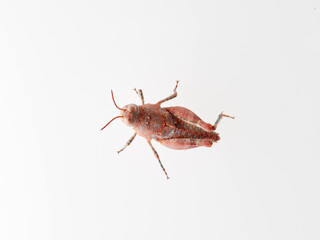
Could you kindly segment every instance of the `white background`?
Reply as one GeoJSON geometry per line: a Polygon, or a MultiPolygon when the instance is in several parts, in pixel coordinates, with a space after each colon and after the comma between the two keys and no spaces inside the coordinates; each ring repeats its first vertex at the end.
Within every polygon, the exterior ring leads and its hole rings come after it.
{"type": "Polygon", "coordinates": [[[319,239],[320,213],[319,101],[320,57],[320,2],[316,0],[286,1],[221,0],[207,1],[4,1],[0,3],[0,106],[1,113],[0,188],[0,239],[168,239],[319,239]],[[103,131],[98,130],[119,112],[111,102],[110,89],[114,90],[116,100],[119,106],[141,102],[132,89],[143,88],[146,101],[153,103],[171,94],[177,79],[179,79],[178,97],[162,106],[180,105],[189,108],[206,121],[213,123],[221,111],[236,116],[235,120],[223,119],[218,129],[222,140],[211,148],[201,148],[185,151],[175,151],[154,143],[171,180],[167,181],[146,140],[138,137],[120,156],[116,153],[134,133],[118,119],[103,131]]]}

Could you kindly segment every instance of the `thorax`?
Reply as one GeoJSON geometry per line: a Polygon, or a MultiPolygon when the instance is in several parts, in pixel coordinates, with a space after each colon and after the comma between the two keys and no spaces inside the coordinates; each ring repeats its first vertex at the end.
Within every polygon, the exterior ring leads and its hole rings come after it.
{"type": "Polygon", "coordinates": [[[150,139],[165,126],[165,120],[163,115],[165,111],[159,105],[155,104],[147,104],[143,105],[139,105],[139,119],[137,123],[134,127],[134,129],[139,135],[148,139],[150,139]]]}

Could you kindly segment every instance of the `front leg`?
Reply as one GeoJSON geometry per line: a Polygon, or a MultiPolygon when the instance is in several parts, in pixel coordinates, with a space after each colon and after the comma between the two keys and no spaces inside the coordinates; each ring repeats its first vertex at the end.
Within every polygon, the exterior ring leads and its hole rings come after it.
{"type": "Polygon", "coordinates": [[[127,142],[126,144],[121,150],[117,151],[118,154],[122,151],[128,146],[129,146],[136,136],[137,134],[136,132],[127,142]]]}
{"type": "Polygon", "coordinates": [[[140,96],[142,103],[143,106],[144,104],[144,98],[143,93],[141,89],[137,90],[136,89],[135,87],[134,91],[139,95],[137,96],[140,96]]]}
{"type": "Polygon", "coordinates": [[[162,103],[170,100],[176,97],[177,95],[177,94],[176,90],[178,86],[179,80],[177,80],[176,83],[176,85],[173,91],[174,93],[166,98],[158,102],[157,104],[161,105],[162,103]]]}

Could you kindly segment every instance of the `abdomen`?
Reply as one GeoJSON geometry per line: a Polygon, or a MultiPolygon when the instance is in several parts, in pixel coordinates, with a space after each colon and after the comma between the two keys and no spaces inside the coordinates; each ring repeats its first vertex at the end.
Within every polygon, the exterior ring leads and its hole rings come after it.
{"type": "Polygon", "coordinates": [[[163,145],[169,148],[180,150],[195,148],[200,146],[211,147],[214,141],[215,143],[220,139],[219,134],[213,131],[206,131],[202,128],[192,123],[183,120],[178,118],[169,112],[166,116],[166,124],[161,131],[157,133],[154,137],[154,139],[163,145]]]}

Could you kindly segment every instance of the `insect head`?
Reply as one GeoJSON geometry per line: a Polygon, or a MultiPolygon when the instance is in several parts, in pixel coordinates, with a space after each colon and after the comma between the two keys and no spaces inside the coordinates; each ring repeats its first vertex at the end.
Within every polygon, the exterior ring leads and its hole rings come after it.
{"type": "Polygon", "coordinates": [[[114,100],[113,91],[111,90],[112,99],[114,104],[120,111],[120,116],[117,116],[115,117],[106,124],[101,130],[102,130],[106,127],[114,120],[118,118],[122,118],[122,121],[127,125],[133,127],[136,123],[138,119],[139,113],[139,108],[138,106],[134,104],[130,104],[123,107],[124,108],[119,108],[114,100]]]}

